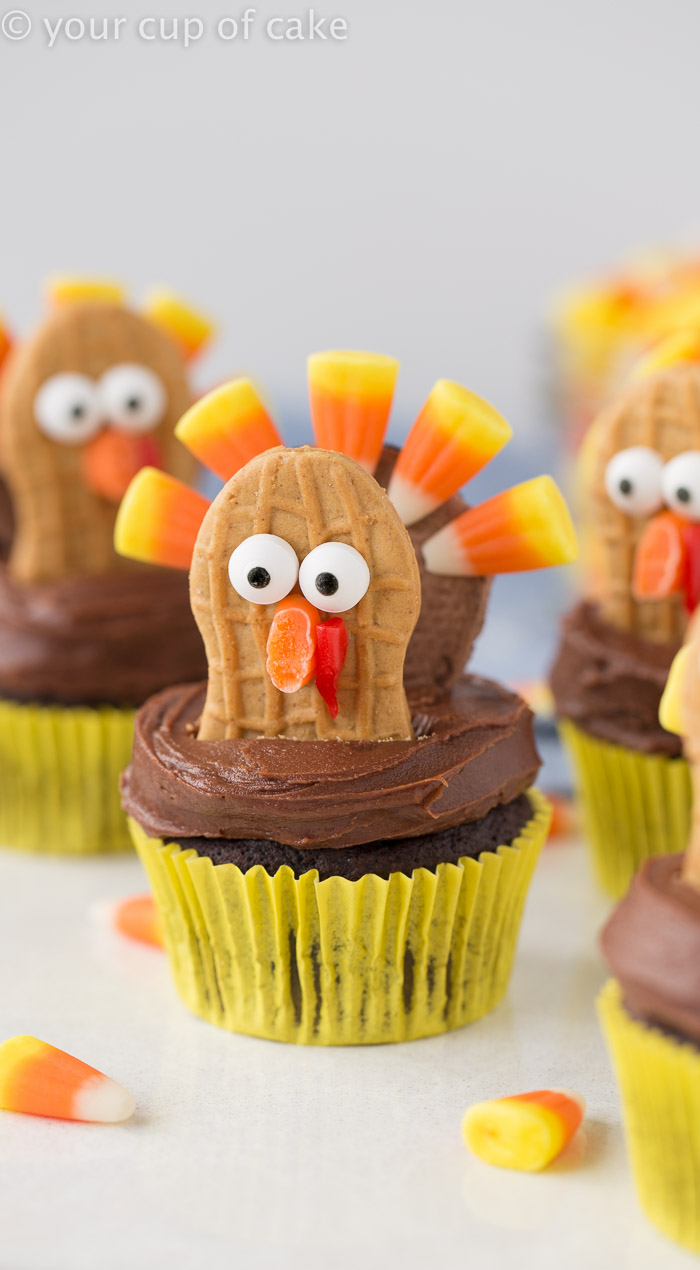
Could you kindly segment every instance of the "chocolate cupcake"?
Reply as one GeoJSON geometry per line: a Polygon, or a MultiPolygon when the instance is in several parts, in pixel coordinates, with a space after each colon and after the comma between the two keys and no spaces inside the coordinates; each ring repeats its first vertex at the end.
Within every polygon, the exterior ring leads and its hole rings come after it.
{"type": "Polygon", "coordinates": [[[219,1026],[268,1038],[314,1044],[373,1043],[434,1034],[466,1023],[494,1007],[507,987],[527,887],[549,822],[549,809],[531,787],[538,768],[530,711],[516,695],[462,670],[484,616],[489,575],[512,568],[538,567],[572,558],[576,545],[566,507],[549,477],[525,484],[474,510],[454,501],[456,491],[509,437],[508,427],[490,407],[453,383],[436,384],[401,453],[381,451],[398,365],[387,357],[349,353],[317,355],[310,363],[312,417],[318,448],[286,449],[246,380],[226,385],[193,407],[177,428],[178,436],[227,482],[208,510],[183,485],[145,471],[134,480],[118,518],[116,545],[131,556],[189,567],[192,605],[208,654],[207,684],[163,691],[139,711],[132,761],[123,778],[123,801],[158,903],[177,989],[193,1011],[219,1026]],[[450,623],[450,593],[460,621],[450,623]],[[388,495],[370,472],[388,482],[388,495]]]}
{"type": "Polygon", "coordinates": [[[630,1155],[641,1203],[650,1219],[667,1235],[695,1251],[700,1251],[700,1213],[697,1202],[697,1180],[700,1169],[700,879],[700,626],[695,622],[688,643],[675,661],[661,711],[666,726],[682,732],[693,775],[694,811],[692,835],[686,853],[647,859],[604,929],[601,941],[604,955],[614,977],[601,993],[599,1009],[619,1082],[630,1155]]]}
{"type": "Polygon", "coordinates": [[[41,852],[78,853],[127,849],[131,845],[119,798],[118,779],[131,750],[135,708],[166,684],[199,677],[207,668],[201,641],[191,615],[184,579],[165,569],[125,563],[113,550],[113,531],[118,504],[132,476],[146,463],[183,475],[193,474],[193,461],[174,436],[174,425],[191,399],[186,376],[186,355],[204,338],[203,322],[171,296],[158,294],[143,315],[127,309],[115,287],[66,280],[52,286],[52,310],[34,336],[6,348],[0,379],[0,460],[3,482],[0,593],[0,843],[41,852]]]}
{"type": "Polygon", "coordinates": [[[700,364],[682,361],[658,370],[659,353],[648,374],[641,374],[593,426],[584,445],[581,468],[585,515],[585,539],[591,566],[587,600],[564,619],[560,649],[550,677],[562,734],[571,757],[597,876],[604,889],[616,897],[623,894],[640,863],[651,855],[683,850],[687,840],[690,810],[690,781],[680,742],[659,723],[658,711],[668,672],[700,593],[700,364]]]}

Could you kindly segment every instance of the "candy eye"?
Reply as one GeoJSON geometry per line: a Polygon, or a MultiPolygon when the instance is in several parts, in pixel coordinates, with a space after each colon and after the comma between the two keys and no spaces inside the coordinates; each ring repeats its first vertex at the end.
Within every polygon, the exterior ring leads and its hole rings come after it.
{"type": "Polygon", "coordinates": [[[60,443],[76,445],[82,444],[94,436],[101,426],[101,413],[96,385],[89,377],[74,373],[57,374],[45,381],[38,391],[34,400],[34,415],[39,428],[51,439],[60,443]]]}
{"type": "Polygon", "coordinates": [[[235,549],[230,558],[228,569],[231,584],[242,598],[255,604],[263,605],[276,603],[287,595],[295,584],[299,573],[299,566],[296,554],[290,544],[278,536],[269,534],[256,534],[246,539],[235,549]]]}
{"type": "Polygon", "coordinates": [[[669,461],[664,468],[662,478],[662,489],[665,501],[669,508],[689,520],[696,521],[700,520],[700,451],[686,451],[669,461]]]}
{"type": "Polygon", "coordinates": [[[622,511],[631,516],[647,516],[658,510],[662,504],[661,476],[664,464],[661,456],[649,447],[635,446],[622,451],[614,456],[607,465],[605,476],[605,486],[611,501],[622,511]]]}
{"type": "Polygon", "coordinates": [[[122,364],[113,367],[104,374],[100,381],[99,390],[105,416],[116,425],[136,433],[151,431],[161,420],[165,411],[167,396],[164,384],[156,374],[146,367],[138,364],[122,364]]]}
{"type": "Polygon", "coordinates": [[[370,572],[366,562],[360,553],[349,545],[338,542],[329,542],[320,545],[311,551],[302,562],[299,573],[299,581],[302,592],[308,601],[322,610],[331,613],[342,613],[355,606],[367,592],[370,581],[370,572]]]}

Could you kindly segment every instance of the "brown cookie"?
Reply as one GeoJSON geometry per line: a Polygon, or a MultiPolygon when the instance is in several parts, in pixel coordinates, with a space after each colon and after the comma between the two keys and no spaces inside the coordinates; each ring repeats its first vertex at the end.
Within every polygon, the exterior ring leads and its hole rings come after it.
{"type": "Polygon", "coordinates": [[[414,549],[400,518],[373,477],[345,455],[308,447],[295,450],[279,447],[256,457],[228,482],[209,509],[199,533],[190,576],[192,605],[206,648],[209,665],[208,692],[198,735],[202,740],[258,736],[282,736],[298,740],[325,739],[358,740],[413,739],[413,733],[403,683],[404,656],[420,610],[420,581],[414,549]],[[229,581],[228,566],[232,552],[251,534],[275,534],[291,546],[300,562],[322,542],[348,543],[362,555],[370,570],[370,585],[362,600],[342,615],[349,637],[347,657],[338,686],[338,716],[333,720],[313,680],[293,693],[277,691],[266,670],[266,647],[276,605],[253,604],[241,598],[229,581]]]}
{"type": "MultiPolygon", "coordinates": [[[[15,527],[9,565],[13,578],[22,581],[58,579],[73,575],[105,572],[120,565],[113,547],[113,531],[119,497],[103,493],[88,474],[96,443],[102,444],[112,422],[106,414],[99,434],[74,445],[49,434],[38,422],[37,395],[52,377],[78,373],[97,384],[113,367],[136,366],[146,368],[163,385],[163,404],[150,429],[129,439],[133,450],[141,441],[146,459],[185,479],[193,472],[193,462],[173,434],[174,426],[191,401],[182,356],[171,339],[151,322],[115,303],[91,302],[58,307],[31,338],[18,345],[9,356],[0,387],[0,467],[12,499],[15,527]]],[[[118,429],[113,429],[116,464],[120,442],[118,429]]],[[[109,458],[101,466],[109,470],[109,458]]]]}
{"type": "Polygon", "coordinates": [[[628,448],[642,446],[655,450],[665,462],[687,450],[700,450],[700,366],[693,363],[681,363],[633,384],[622,397],[605,410],[593,426],[584,446],[584,534],[594,562],[592,588],[602,616],[609,624],[656,643],[681,642],[688,621],[682,597],[677,594],[660,600],[638,600],[633,597],[632,584],[635,550],[651,516],[630,515],[615,506],[606,489],[606,468],[613,457],[628,448]]]}

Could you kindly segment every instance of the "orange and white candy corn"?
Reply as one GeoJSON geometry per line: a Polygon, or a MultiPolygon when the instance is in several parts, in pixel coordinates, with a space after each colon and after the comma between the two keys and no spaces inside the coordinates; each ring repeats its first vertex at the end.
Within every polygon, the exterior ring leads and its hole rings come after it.
{"type": "Polygon", "coordinates": [[[149,894],[131,897],[120,902],[113,908],[112,923],[118,932],[136,941],[163,949],[163,941],[159,916],[153,897],[149,894]]]}
{"type": "Polygon", "coordinates": [[[568,508],[555,482],[548,476],[541,476],[516,486],[465,512],[425,542],[422,549],[426,567],[432,573],[453,576],[484,576],[538,569],[573,562],[578,554],[577,538],[568,508]]]}
{"type": "Polygon", "coordinates": [[[308,362],[308,374],[312,423],[317,446],[322,449],[334,450],[353,458],[371,473],[378,463],[388,422],[399,365],[398,361],[386,355],[348,351],[332,351],[310,355],[308,362]]]}
{"type": "Polygon", "coordinates": [[[249,379],[240,378],[226,383],[208,393],[193,405],[180,420],[175,430],[176,436],[205,466],[225,481],[229,479],[252,459],[266,450],[282,445],[282,440],[249,379]]]}
{"type": "Polygon", "coordinates": [[[182,482],[159,469],[144,467],[131,481],[117,514],[114,536],[115,551],[123,556],[148,563],[184,569],[189,569],[198,532],[209,506],[208,500],[182,482]]]}
{"type": "Polygon", "coordinates": [[[55,275],[48,280],[45,290],[49,303],[56,306],[78,303],[109,303],[120,305],[125,302],[125,290],[122,285],[112,280],[69,275],[55,275]]]}
{"type": "Polygon", "coordinates": [[[558,1156],[580,1126],[585,1112],[585,1101],[579,1094],[567,1090],[539,1090],[533,1092],[475,1104],[465,1114],[462,1127],[465,1144],[476,1156],[485,1162],[499,1167],[532,1172],[541,1171],[558,1156]]]}
{"type": "Polygon", "coordinates": [[[495,409],[473,393],[458,384],[444,379],[437,381],[411,430],[399,455],[386,492],[405,524],[410,525],[421,519],[450,498],[497,454],[512,437],[511,428],[495,409]]]}
{"type": "Polygon", "coordinates": [[[215,329],[212,321],[184,301],[174,293],[164,288],[154,288],[148,293],[143,308],[144,315],[173,338],[180,349],[185,360],[190,361],[211,338],[215,329]]]}
{"type": "Polygon", "coordinates": [[[72,1120],[111,1123],[125,1120],[131,1116],[135,1108],[134,1098],[118,1084],[92,1067],[65,1052],[31,1036],[18,1035],[0,1044],[0,1108],[21,1113],[72,1120]]]}

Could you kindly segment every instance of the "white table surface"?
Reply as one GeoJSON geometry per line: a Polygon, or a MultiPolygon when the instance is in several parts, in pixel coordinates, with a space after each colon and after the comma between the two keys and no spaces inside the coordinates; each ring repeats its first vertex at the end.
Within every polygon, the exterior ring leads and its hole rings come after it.
{"type": "Polygon", "coordinates": [[[616,1093],[592,1003],[605,975],[594,944],[607,905],[594,891],[580,844],[560,843],[547,847],[534,880],[509,997],[491,1017],[451,1035],[397,1046],[345,1049],[296,1048],[224,1033],[193,1018],[175,996],[164,955],[118,936],[93,912],[98,902],[146,890],[136,859],[64,861],[0,852],[0,1039],[25,1031],[70,1051],[123,1083],[137,1099],[137,1116],[123,1126],[85,1126],[0,1112],[0,1267],[4,1270],[234,1270],[274,1267],[335,1270],[363,1267],[584,1270],[629,1267],[638,1270],[672,1270],[698,1262],[657,1234],[640,1213],[627,1168],[616,1093]],[[522,1175],[489,1168],[468,1154],[459,1134],[462,1112],[475,1100],[546,1086],[570,1086],[589,1101],[585,1127],[547,1174],[522,1175]]]}

